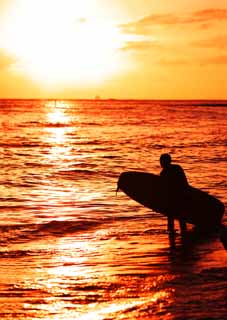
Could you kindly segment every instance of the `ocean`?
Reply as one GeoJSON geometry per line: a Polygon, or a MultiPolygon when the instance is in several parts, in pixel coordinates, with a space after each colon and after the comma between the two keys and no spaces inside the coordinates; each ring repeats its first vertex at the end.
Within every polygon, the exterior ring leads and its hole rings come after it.
{"type": "MultiPolygon", "coordinates": [[[[226,178],[227,142],[227,101],[123,101],[111,100],[0,100],[0,288],[0,319],[43,319],[47,320],[74,319],[85,320],[160,319],[164,320],[207,319],[227,319],[227,253],[217,233],[210,235],[201,234],[190,225],[186,234],[181,236],[177,222],[175,241],[169,238],[166,218],[138,204],[119,191],[116,196],[117,181],[121,172],[131,170],[144,171],[160,174],[159,158],[162,153],[169,152],[174,161],[183,167],[190,184],[214,195],[227,205],[227,182],[226,178]]],[[[227,219],[225,214],[222,222],[227,225],[227,219]]]]}

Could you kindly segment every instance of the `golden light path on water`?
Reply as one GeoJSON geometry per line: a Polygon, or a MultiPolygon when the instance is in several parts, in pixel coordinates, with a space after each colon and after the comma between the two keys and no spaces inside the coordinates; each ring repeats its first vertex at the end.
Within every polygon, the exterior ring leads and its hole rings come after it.
{"type": "MultiPolygon", "coordinates": [[[[69,319],[88,320],[93,319],[100,320],[112,317],[116,313],[120,315],[120,319],[127,319],[127,310],[132,310],[135,308],[146,308],[147,303],[157,305],[161,313],[163,300],[167,304],[171,303],[173,299],[171,290],[165,290],[161,289],[147,296],[147,283],[144,284],[144,295],[139,296],[135,291],[135,299],[131,295],[127,299],[127,285],[123,288],[119,289],[117,283],[122,281],[120,276],[116,276],[116,266],[114,262],[117,254],[116,249],[116,243],[115,239],[105,242],[93,239],[105,238],[111,230],[104,230],[75,237],[68,236],[61,240],[51,239],[46,244],[46,240],[39,242],[37,249],[49,247],[50,252],[53,250],[52,258],[39,262],[43,267],[38,266],[34,269],[35,275],[27,274],[28,279],[31,278],[31,282],[25,280],[25,287],[31,287],[34,291],[41,290],[48,293],[49,297],[44,298],[45,303],[41,304],[34,317],[51,320],[69,319]],[[96,288],[99,284],[97,283],[103,283],[103,295],[105,295],[105,286],[108,288],[110,282],[116,283],[116,288],[111,289],[107,300],[105,296],[98,302],[91,303],[92,297],[97,295],[96,288]],[[72,279],[77,282],[83,287],[83,282],[86,288],[88,282],[90,289],[79,290],[76,298],[71,295],[71,286],[72,279]],[[107,263],[100,263],[100,259],[107,262],[107,263]],[[35,284],[32,279],[39,279],[35,284]],[[83,291],[89,290],[86,294],[83,291]],[[114,265],[111,269],[111,263],[114,265]],[[108,261],[112,262],[108,265],[108,261]]],[[[79,129],[75,127],[75,116],[73,120],[67,111],[69,107],[66,102],[55,101],[46,104],[49,127],[45,129],[46,133],[43,137],[43,141],[51,145],[49,151],[45,156],[44,162],[49,164],[54,163],[55,166],[67,171],[68,167],[67,164],[75,160],[73,147],[69,140],[70,135],[74,130],[78,130],[78,138],[80,134],[79,129]],[[70,126],[73,121],[74,126],[70,126]]],[[[62,199],[75,198],[75,192],[66,187],[62,188],[49,182],[47,177],[47,188],[44,192],[44,196],[48,194],[46,201],[47,205],[52,206],[62,204],[62,199]]],[[[94,198],[98,198],[103,196],[97,191],[87,192],[80,192],[80,187],[75,191],[79,194],[79,200],[85,202],[90,202],[94,198]]],[[[119,256],[119,264],[117,268],[119,273],[125,272],[121,265],[122,262],[119,256]]],[[[59,216],[56,221],[64,221],[67,223],[68,216],[59,216]]],[[[24,309],[32,309],[31,304],[25,302],[24,309]]],[[[153,285],[158,286],[159,279],[156,279],[153,285]]],[[[80,161],[83,156],[82,153],[76,161],[80,161]]],[[[80,120],[77,113],[78,123],[80,127],[80,120]]],[[[162,319],[172,319],[166,316],[162,319]]],[[[126,281],[130,281],[130,276],[126,281]]],[[[164,277],[160,280],[163,282],[164,277]]]]}
{"type": "MultiPolygon", "coordinates": [[[[34,251],[37,245],[37,251],[43,248],[48,248],[48,254],[40,259],[38,264],[32,269],[24,270],[24,289],[30,288],[33,293],[32,299],[34,304],[37,298],[39,305],[37,309],[29,302],[24,302],[24,308],[33,314],[32,320],[41,318],[46,320],[75,319],[82,320],[127,319],[130,311],[130,319],[136,319],[144,313],[143,319],[159,319],[159,314],[163,320],[174,319],[173,313],[161,312],[174,304],[175,296],[175,289],[170,285],[162,286],[172,280],[174,276],[167,274],[159,275],[162,271],[158,269],[158,275],[149,276],[140,281],[136,280],[134,264],[137,258],[141,262],[141,269],[138,265],[137,274],[149,272],[153,268],[149,264],[150,258],[142,255],[146,252],[155,252],[162,251],[167,244],[167,239],[160,244],[150,242],[150,237],[140,237],[132,243],[125,241],[122,248],[121,239],[116,236],[116,230],[121,230],[122,226],[114,222],[114,217],[112,226],[101,230],[84,232],[75,236],[74,229],[69,229],[68,234],[63,238],[53,238],[41,240],[37,243],[29,243],[34,251]],[[155,310],[155,315],[145,313],[150,308],[155,310]],[[39,295],[39,290],[44,295],[42,304],[39,295]],[[132,276],[130,272],[129,265],[132,271],[132,276]]],[[[78,114],[74,115],[74,120],[67,112],[68,104],[59,101],[47,103],[47,121],[49,125],[45,130],[46,134],[42,138],[44,142],[50,145],[49,152],[45,154],[44,163],[54,163],[55,167],[67,172],[69,163],[80,161],[84,153],[80,153],[79,158],[75,160],[75,150],[70,141],[72,131],[78,130],[76,137],[80,138],[80,119],[78,114]],[[75,118],[78,118],[78,128],[75,127],[75,118]],[[69,125],[73,122],[73,126],[69,125]]],[[[101,198],[102,194],[97,190],[90,192],[81,192],[81,186],[74,190],[66,183],[63,189],[61,184],[56,186],[56,180],[50,182],[47,177],[46,188],[43,192],[43,196],[47,195],[46,202],[50,207],[62,205],[71,206],[72,199],[76,199],[85,203],[95,198],[101,198]]],[[[55,216],[56,226],[58,221],[67,223],[70,214],[55,216]]],[[[163,258],[153,256],[153,263],[158,265],[163,258]]],[[[147,225],[140,225],[141,231],[147,225]]]]}

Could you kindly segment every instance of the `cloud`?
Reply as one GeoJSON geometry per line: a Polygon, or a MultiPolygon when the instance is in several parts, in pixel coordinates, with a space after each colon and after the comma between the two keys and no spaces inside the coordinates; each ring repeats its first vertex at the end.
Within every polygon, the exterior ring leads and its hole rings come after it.
{"type": "Polygon", "coordinates": [[[2,50],[1,52],[0,50],[0,71],[10,68],[15,62],[15,59],[12,57],[8,55],[2,50]]]}
{"type": "Polygon", "coordinates": [[[157,27],[182,25],[199,24],[204,28],[210,26],[213,22],[220,21],[227,21],[227,9],[215,8],[210,9],[197,11],[190,13],[192,14],[178,16],[173,14],[154,14],[148,15],[137,20],[136,21],[121,25],[120,26],[123,32],[129,33],[142,34],[148,34],[152,28],[157,27]]]}
{"type": "Polygon", "coordinates": [[[227,48],[227,34],[223,35],[211,38],[212,39],[204,39],[191,42],[191,45],[195,47],[206,48],[224,49],[227,48]]]}
{"type": "Polygon", "coordinates": [[[170,58],[163,58],[159,60],[159,64],[167,66],[168,65],[179,66],[183,65],[187,65],[191,63],[191,61],[184,58],[168,59],[170,58]]]}
{"type": "Polygon", "coordinates": [[[195,19],[201,22],[202,21],[224,20],[226,20],[227,18],[227,9],[216,8],[211,9],[201,10],[194,13],[194,19],[195,19]]]}
{"type": "Polygon", "coordinates": [[[126,33],[140,34],[147,35],[145,34],[150,34],[151,29],[156,26],[165,25],[173,25],[177,23],[178,22],[178,18],[172,15],[168,14],[166,15],[149,15],[142,18],[136,21],[125,24],[120,25],[121,30],[126,33]]]}
{"type": "Polygon", "coordinates": [[[195,59],[197,58],[187,58],[189,59],[184,58],[180,58],[180,57],[175,59],[165,58],[163,58],[159,60],[159,64],[169,66],[173,66],[192,65],[198,65],[202,66],[215,65],[227,65],[227,55],[217,55],[208,57],[200,58],[202,57],[195,59]]]}
{"type": "Polygon", "coordinates": [[[214,57],[207,58],[202,61],[201,60],[201,65],[227,65],[227,55],[218,55],[216,56],[212,56],[214,57]]]}
{"type": "Polygon", "coordinates": [[[149,49],[155,49],[160,48],[160,44],[154,41],[143,41],[137,40],[139,41],[126,41],[124,47],[120,50],[127,51],[143,51],[149,49]]]}

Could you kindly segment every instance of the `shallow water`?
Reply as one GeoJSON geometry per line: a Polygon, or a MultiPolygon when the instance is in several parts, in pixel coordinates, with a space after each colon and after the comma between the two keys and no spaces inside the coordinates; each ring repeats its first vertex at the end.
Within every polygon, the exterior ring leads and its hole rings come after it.
{"type": "MultiPolygon", "coordinates": [[[[190,184],[215,195],[226,204],[227,188],[226,178],[227,110],[225,103],[193,101],[74,101],[0,100],[0,218],[1,245],[0,252],[0,319],[9,319],[160,319],[226,319],[227,303],[227,254],[217,234],[201,235],[190,226],[187,234],[181,237],[177,226],[175,241],[166,233],[166,218],[135,203],[120,192],[115,196],[116,184],[119,174],[126,170],[139,170],[159,173],[159,155],[164,152],[171,152],[174,159],[184,167],[190,184]]],[[[227,223],[225,215],[222,222],[227,223]]]]}

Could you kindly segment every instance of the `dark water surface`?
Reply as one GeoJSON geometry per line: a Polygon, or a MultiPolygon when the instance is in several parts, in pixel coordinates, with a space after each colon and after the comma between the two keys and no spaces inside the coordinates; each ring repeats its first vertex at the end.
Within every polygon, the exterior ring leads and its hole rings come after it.
{"type": "MultiPolygon", "coordinates": [[[[48,320],[71,319],[101,319],[227,319],[227,254],[217,234],[203,236],[191,227],[186,235],[181,237],[177,226],[177,234],[174,244],[166,231],[166,219],[130,200],[122,192],[115,196],[116,184],[119,174],[126,170],[139,170],[159,173],[159,155],[164,152],[171,152],[173,158],[184,167],[190,184],[211,193],[227,204],[226,162],[227,158],[227,108],[225,102],[199,101],[52,101],[31,100],[0,100],[0,245],[0,319],[44,319],[48,320]]],[[[227,225],[225,215],[223,221],[227,225]]]]}

